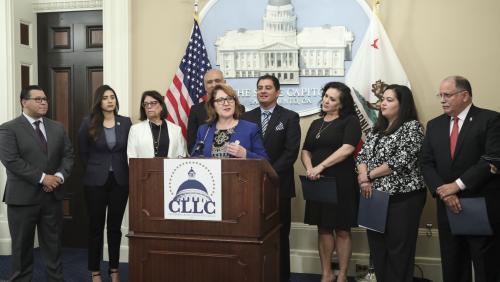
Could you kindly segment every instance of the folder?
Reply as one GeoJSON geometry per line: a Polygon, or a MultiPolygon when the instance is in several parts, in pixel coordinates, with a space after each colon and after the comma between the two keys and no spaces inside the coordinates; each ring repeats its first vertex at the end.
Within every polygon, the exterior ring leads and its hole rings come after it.
{"type": "Polygon", "coordinates": [[[480,157],[487,162],[494,165],[495,166],[499,169],[500,169],[500,157],[484,156],[480,157]]]}
{"type": "Polygon", "coordinates": [[[302,185],[302,190],[304,199],[313,201],[331,203],[337,203],[337,192],[336,181],[335,177],[327,177],[323,176],[317,180],[311,180],[303,175],[299,175],[302,185]]]}
{"type": "Polygon", "coordinates": [[[381,233],[385,233],[385,228],[386,224],[390,193],[373,189],[371,198],[367,199],[362,195],[360,195],[360,199],[358,213],[358,226],[374,231],[381,233]]]}
{"type": "Polygon", "coordinates": [[[485,197],[476,197],[474,198],[460,198],[460,203],[463,210],[457,214],[446,208],[451,231],[453,235],[492,235],[493,233],[489,221],[487,213],[485,197]]]}

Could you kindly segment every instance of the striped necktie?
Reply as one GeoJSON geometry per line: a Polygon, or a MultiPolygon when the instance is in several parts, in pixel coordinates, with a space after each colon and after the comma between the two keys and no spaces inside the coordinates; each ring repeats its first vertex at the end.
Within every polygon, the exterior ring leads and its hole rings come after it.
{"type": "Polygon", "coordinates": [[[271,116],[271,112],[269,111],[264,111],[262,114],[262,135],[265,135],[266,130],[271,116]]]}
{"type": "Polygon", "coordinates": [[[37,135],[39,140],[42,147],[43,152],[46,153],[47,153],[47,142],[44,135],[43,134],[40,128],[40,124],[41,122],[42,121],[38,120],[34,122],[35,127],[35,131],[37,135]]]}

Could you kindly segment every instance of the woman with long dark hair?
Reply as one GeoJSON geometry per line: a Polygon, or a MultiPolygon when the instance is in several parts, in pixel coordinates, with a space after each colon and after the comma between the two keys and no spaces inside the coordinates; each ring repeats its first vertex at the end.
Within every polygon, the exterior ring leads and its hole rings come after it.
{"type": "Polygon", "coordinates": [[[339,264],[339,273],[336,281],[347,282],[347,274],[348,264],[351,254],[351,227],[357,226],[357,204],[359,197],[359,190],[356,179],[354,155],[355,149],[361,137],[361,127],[355,112],[354,103],[349,87],[340,82],[330,82],[323,87],[322,94],[320,118],[313,121],[308,130],[302,150],[301,159],[306,171],[307,177],[312,180],[318,180],[321,176],[336,177],[338,203],[333,204],[306,200],[305,223],[318,226],[318,245],[322,271],[322,282],[329,282],[334,280],[334,275],[331,268],[332,251],[336,250],[339,264]]]}
{"type": "Polygon", "coordinates": [[[371,132],[367,135],[364,145],[357,158],[358,180],[363,197],[370,198],[373,189],[388,192],[390,196],[385,233],[379,233],[375,231],[367,230],[368,241],[374,264],[377,281],[413,281],[414,260],[419,221],[426,197],[426,192],[419,163],[419,158],[424,138],[423,129],[418,120],[418,116],[411,91],[408,87],[400,85],[389,85],[384,91],[377,120],[371,132]]]}
{"type": "Polygon", "coordinates": [[[102,259],[104,226],[107,212],[107,232],[109,259],[109,274],[113,282],[119,281],[118,269],[121,237],[122,238],[121,225],[128,197],[128,181],[127,142],[131,121],[129,117],[118,115],[119,103],[115,92],[109,85],[103,85],[96,89],[90,116],[84,119],[78,132],[79,148],[80,157],[84,164],[85,170],[83,181],[85,188],[85,198],[89,217],[88,250],[88,268],[92,273],[92,281],[102,281],[100,271],[100,264],[102,259]]]}

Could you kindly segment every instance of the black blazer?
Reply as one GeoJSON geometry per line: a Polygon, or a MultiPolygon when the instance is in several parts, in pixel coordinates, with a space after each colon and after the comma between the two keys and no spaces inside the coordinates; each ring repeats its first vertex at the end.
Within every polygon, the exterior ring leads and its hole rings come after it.
{"type": "Polygon", "coordinates": [[[472,105],[459,133],[454,158],[451,158],[449,146],[450,142],[450,117],[444,114],[428,122],[427,129],[422,152],[422,168],[424,180],[433,196],[435,196],[436,189],[443,184],[450,183],[460,178],[466,186],[465,190],[458,193],[458,197],[470,197],[485,196],[487,201],[491,201],[490,193],[491,187],[500,187],[500,177],[490,173],[490,168],[488,163],[479,158],[483,155],[491,155],[495,150],[498,151],[495,147],[500,145],[499,141],[494,142],[492,136],[500,129],[498,125],[499,114],[493,111],[479,108],[472,105]]]}
{"type": "MultiPolygon", "coordinates": [[[[268,155],[271,164],[279,176],[280,180],[280,197],[294,197],[295,193],[294,164],[298,156],[300,145],[301,133],[299,120],[299,115],[295,112],[287,109],[277,104],[274,110],[269,121],[265,135],[263,136],[264,142],[264,146],[268,155]]],[[[258,107],[243,114],[241,118],[256,123],[261,129],[261,109],[258,107]]]]}
{"type": "MultiPolygon", "coordinates": [[[[44,173],[52,175],[59,172],[63,175],[65,181],[67,181],[72,169],[74,161],[73,147],[66,133],[63,125],[59,122],[46,118],[42,118],[46,133],[48,150],[46,154],[42,151],[39,140],[33,127],[24,115],[22,115],[14,119],[5,123],[0,126],[0,159],[6,168],[7,174],[7,179],[4,196],[4,201],[10,205],[27,205],[40,204],[44,198],[44,193],[39,182],[44,173]]],[[[56,199],[62,200],[65,192],[61,189],[55,189],[53,194],[56,199]]]]}
{"type": "MultiPolygon", "coordinates": [[[[187,145],[188,153],[191,153],[196,141],[198,129],[201,125],[205,124],[208,118],[207,112],[205,106],[206,102],[202,102],[191,106],[188,119],[187,136],[187,145]]],[[[245,113],[245,107],[241,104],[241,113],[245,113]]]]}
{"type": "Polygon", "coordinates": [[[110,165],[112,166],[115,179],[119,185],[128,185],[127,143],[129,131],[131,126],[131,122],[130,118],[119,115],[115,117],[115,123],[116,145],[111,151],[107,145],[104,132],[103,130],[96,140],[92,140],[88,134],[89,122],[89,117],[84,118],[81,125],[78,133],[79,149],[80,157],[84,164],[85,170],[82,183],[86,186],[100,186],[105,184],[108,178],[110,165]]]}

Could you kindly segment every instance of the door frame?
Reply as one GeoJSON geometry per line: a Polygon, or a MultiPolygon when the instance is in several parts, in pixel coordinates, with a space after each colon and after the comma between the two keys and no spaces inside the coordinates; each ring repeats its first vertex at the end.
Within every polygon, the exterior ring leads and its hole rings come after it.
{"type": "MultiPolygon", "coordinates": [[[[13,1],[29,1],[33,6],[33,13],[60,12],[94,10],[102,10],[103,18],[103,83],[111,85],[120,96],[120,111],[122,115],[130,116],[131,111],[130,102],[132,98],[132,85],[131,72],[132,68],[131,45],[131,0],[122,0],[118,1],[108,0],[5,0],[0,2],[0,38],[6,45],[0,46],[0,61],[7,62],[0,65],[0,94],[5,103],[0,103],[0,123],[10,120],[21,114],[15,84],[21,75],[15,72],[14,48],[15,44],[15,35],[17,24],[14,19],[13,1]]],[[[0,201],[0,255],[11,255],[11,242],[6,214],[6,205],[0,201]]],[[[6,175],[5,168],[0,163],[0,197],[4,194],[6,175]]],[[[128,262],[128,241],[126,237],[122,242],[120,259],[128,262]]],[[[122,233],[127,234],[129,225],[128,206],[122,224],[122,233]]],[[[34,77],[31,81],[38,81],[38,77],[34,77]]]]}

